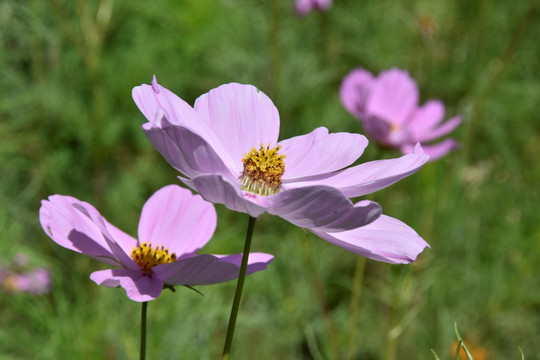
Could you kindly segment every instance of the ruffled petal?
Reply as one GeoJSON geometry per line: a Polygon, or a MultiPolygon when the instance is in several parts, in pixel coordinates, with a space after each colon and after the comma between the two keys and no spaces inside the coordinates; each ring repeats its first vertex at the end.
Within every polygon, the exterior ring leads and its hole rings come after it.
{"type": "Polygon", "coordinates": [[[200,193],[204,199],[213,203],[223,204],[231,210],[246,213],[253,217],[257,217],[266,211],[265,203],[267,200],[262,196],[246,193],[241,190],[238,184],[233,183],[228,179],[219,175],[202,175],[190,180],[180,177],[178,178],[191,188],[200,193]]]}
{"type": "MultiPolygon", "coordinates": [[[[163,264],[157,266],[153,268],[156,275],[163,279],[166,285],[205,285],[219,283],[231,280],[237,278],[238,276],[242,254],[230,255],[228,256],[220,255],[200,254],[185,259],[181,259],[173,263],[163,264]]],[[[273,256],[269,254],[259,253],[250,253],[248,260],[247,274],[249,274],[266,269],[267,265],[272,261],[273,256]]]]}
{"type": "Polygon", "coordinates": [[[236,170],[242,170],[243,166],[241,161],[244,155],[248,153],[252,147],[258,148],[261,144],[275,146],[279,133],[279,115],[278,111],[270,99],[254,86],[234,83],[220,86],[201,96],[195,102],[195,109],[207,123],[231,157],[235,163],[231,166],[236,170]]]}
{"type": "Polygon", "coordinates": [[[298,178],[331,172],[341,169],[351,164],[360,157],[368,143],[367,139],[362,135],[342,132],[329,134],[325,127],[320,127],[308,134],[299,136],[284,140],[279,143],[282,147],[279,154],[286,154],[285,163],[285,172],[283,175],[284,182],[291,179],[298,178]]]}
{"type": "Polygon", "coordinates": [[[392,69],[390,70],[381,72],[372,87],[366,106],[366,112],[370,115],[374,115],[393,124],[400,125],[404,124],[408,118],[416,109],[418,102],[419,93],[416,84],[406,71],[398,69],[392,69]]]}
{"type": "Polygon", "coordinates": [[[320,185],[333,187],[338,189],[347,197],[353,197],[362,196],[379,190],[389,186],[406,177],[416,172],[429,160],[429,156],[423,151],[421,146],[417,144],[413,153],[408,154],[399,158],[373,161],[358,165],[333,174],[315,177],[302,181],[289,183],[287,186],[297,188],[320,185]]]}
{"type": "Polygon", "coordinates": [[[358,119],[364,118],[365,114],[365,107],[370,90],[375,80],[374,76],[369,72],[361,68],[358,68],[351,71],[343,80],[340,87],[340,98],[342,103],[347,110],[358,119]]]}
{"type": "MultiPolygon", "coordinates": [[[[98,260],[111,265],[122,266],[119,260],[113,253],[108,242],[104,237],[99,227],[95,224],[91,218],[77,209],[74,205],[84,206],[94,208],[89,204],[85,203],[73,197],[60,195],[49,196],[49,200],[43,200],[40,210],[40,222],[45,233],[54,241],[58,244],[71,250],[88,255],[98,260]]],[[[124,240],[130,241],[136,245],[136,240],[125,234],[124,240]]]]}
{"type": "Polygon", "coordinates": [[[173,168],[185,175],[191,178],[201,174],[217,173],[227,176],[232,176],[227,166],[224,162],[220,155],[217,154],[213,146],[202,137],[186,127],[178,125],[172,125],[163,112],[158,112],[159,121],[145,124],[143,128],[150,141],[173,168]]]}
{"type": "Polygon", "coordinates": [[[201,248],[209,241],[213,234],[216,226],[217,216],[213,205],[203,200],[201,196],[193,194],[188,190],[175,185],[170,185],[160,189],[149,198],[145,204],[142,211],[138,230],[140,243],[148,242],[157,245],[161,245],[173,252],[179,257],[183,254],[195,252],[201,248]]]}
{"type": "Polygon", "coordinates": [[[368,201],[363,202],[356,207],[338,190],[334,188],[325,186],[312,186],[285,190],[269,197],[271,204],[267,211],[271,214],[277,215],[298,226],[308,228],[316,228],[322,231],[326,231],[330,232],[348,230],[365,225],[375,220],[382,212],[381,207],[376,203],[368,201]]]}
{"type": "Polygon", "coordinates": [[[156,275],[146,273],[140,270],[122,269],[107,269],[109,270],[104,270],[93,272],[90,277],[96,284],[111,287],[118,287],[120,286],[125,289],[127,296],[132,300],[138,302],[143,302],[153,300],[157,298],[160,295],[164,285],[163,281],[156,275]]]}
{"type": "Polygon", "coordinates": [[[310,229],[314,234],[331,243],[359,255],[375,260],[395,264],[405,264],[415,261],[418,255],[424,248],[429,246],[412,228],[400,221],[394,218],[382,214],[378,219],[368,225],[347,231],[334,233],[328,233],[310,229]]]}
{"type": "MultiPolygon", "coordinates": [[[[446,139],[436,144],[428,144],[430,145],[423,144],[422,147],[424,149],[425,153],[429,155],[430,157],[429,161],[434,161],[440,158],[445,155],[449,152],[459,147],[459,143],[453,139],[446,139]]],[[[406,154],[412,151],[412,145],[405,145],[401,147],[402,153],[406,154]]]]}

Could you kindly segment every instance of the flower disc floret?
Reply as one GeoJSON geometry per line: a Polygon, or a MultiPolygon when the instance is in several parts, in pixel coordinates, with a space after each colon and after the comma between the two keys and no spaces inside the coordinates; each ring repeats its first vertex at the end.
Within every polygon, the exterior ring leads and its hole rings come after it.
{"type": "Polygon", "coordinates": [[[146,272],[150,273],[153,266],[166,263],[170,263],[175,262],[177,257],[175,253],[170,253],[169,255],[169,250],[163,246],[159,246],[153,247],[151,243],[143,243],[134,248],[131,253],[131,258],[146,272]]]}
{"type": "Polygon", "coordinates": [[[286,155],[278,153],[282,146],[272,147],[270,145],[265,146],[261,143],[259,150],[252,147],[249,153],[245,154],[242,160],[244,167],[240,180],[242,184],[242,189],[254,193],[265,196],[274,194],[280,191],[282,183],[282,177],[285,171],[285,164],[284,160],[286,155]]]}

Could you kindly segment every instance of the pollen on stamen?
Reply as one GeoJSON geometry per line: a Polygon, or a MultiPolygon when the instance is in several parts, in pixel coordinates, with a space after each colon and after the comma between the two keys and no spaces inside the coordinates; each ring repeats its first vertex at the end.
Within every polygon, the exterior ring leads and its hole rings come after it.
{"type": "Polygon", "coordinates": [[[282,146],[272,147],[269,145],[265,147],[261,142],[259,149],[251,148],[250,152],[244,155],[242,160],[244,167],[240,180],[243,190],[265,196],[271,195],[280,191],[282,183],[282,176],[285,170],[285,164],[284,160],[286,155],[278,153],[282,146]]]}
{"type": "Polygon", "coordinates": [[[145,271],[150,273],[153,266],[166,263],[171,263],[176,261],[176,253],[169,253],[169,250],[163,246],[159,246],[153,247],[151,243],[143,243],[134,248],[131,253],[131,258],[145,271]]]}

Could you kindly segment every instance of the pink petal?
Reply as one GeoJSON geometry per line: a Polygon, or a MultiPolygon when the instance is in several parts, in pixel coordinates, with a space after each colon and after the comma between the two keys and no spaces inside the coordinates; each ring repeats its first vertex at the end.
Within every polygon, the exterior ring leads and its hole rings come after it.
{"type": "Polygon", "coordinates": [[[137,106],[150,123],[154,122],[159,109],[166,114],[170,123],[187,127],[203,136],[208,132],[207,128],[195,110],[183,100],[169,90],[158,84],[154,75],[151,85],[143,84],[132,89],[132,96],[137,106]]]}
{"type": "Polygon", "coordinates": [[[424,142],[428,142],[437,139],[446,135],[451,132],[461,124],[462,120],[460,116],[456,116],[443,123],[442,125],[428,132],[426,131],[417,141],[424,142]]]}
{"type": "MultiPolygon", "coordinates": [[[[237,278],[238,276],[242,254],[230,255],[229,256],[217,255],[201,254],[171,263],[159,265],[153,269],[157,276],[163,279],[166,284],[171,285],[205,285],[219,283],[231,280],[237,278]]],[[[254,253],[250,253],[248,260],[247,274],[249,274],[266,269],[267,265],[272,261],[273,256],[269,254],[254,253]]]]}
{"type": "MultiPolygon", "coordinates": [[[[40,221],[43,229],[48,236],[58,244],[70,250],[85,254],[105,263],[112,265],[121,266],[121,264],[112,252],[99,227],[87,216],[82,213],[73,206],[76,204],[91,207],[91,204],[84,203],[73,197],[60,195],[49,196],[49,200],[43,200],[40,210],[40,221]]],[[[135,238],[132,242],[136,243],[135,238]]]]}
{"type": "Polygon", "coordinates": [[[365,225],[375,220],[381,213],[381,208],[377,203],[366,201],[356,207],[338,190],[334,188],[325,186],[312,186],[310,187],[295,188],[282,191],[269,197],[271,204],[267,211],[271,214],[277,215],[298,226],[308,228],[317,228],[321,231],[338,231],[349,230],[356,227],[365,225]]]}
{"type": "MultiPolygon", "coordinates": [[[[430,145],[421,145],[426,154],[430,155],[430,161],[434,161],[440,158],[445,155],[449,152],[459,147],[459,143],[453,139],[445,139],[445,140],[436,144],[430,145]]],[[[402,152],[405,153],[409,152],[413,146],[403,146],[401,149],[402,152]]]]}
{"type": "Polygon", "coordinates": [[[409,263],[415,261],[418,255],[424,248],[429,246],[413,229],[396,219],[382,214],[378,219],[368,225],[347,231],[334,233],[328,233],[310,229],[314,234],[331,243],[354,253],[379,261],[395,264],[409,263]]]}
{"type": "Polygon", "coordinates": [[[161,293],[164,283],[159,277],[153,274],[148,274],[140,270],[122,269],[109,269],[107,270],[97,271],[92,273],[90,277],[96,284],[111,287],[118,287],[120,286],[124,288],[128,297],[133,301],[142,302],[153,300],[157,298],[161,293]]]}
{"type": "Polygon", "coordinates": [[[285,154],[285,172],[283,176],[284,181],[296,178],[300,178],[330,172],[341,169],[351,164],[360,157],[368,143],[367,139],[363,135],[346,133],[335,133],[329,134],[326,128],[320,127],[308,134],[284,140],[279,143],[282,147],[279,154],[285,154]]]}
{"type": "Polygon", "coordinates": [[[358,68],[351,71],[343,80],[340,87],[340,99],[345,108],[352,114],[359,119],[365,117],[365,106],[372,86],[375,80],[374,76],[367,71],[361,68],[358,68]]]}
{"type": "Polygon", "coordinates": [[[296,13],[301,16],[304,16],[311,12],[314,6],[312,0],[295,0],[294,3],[294,8],[296,13]]]}
{"type": "Polygon", "coordinates": [[[233,169],[241,171],[243,167],[241,160],[253,147],[258,148],[261,144],[275,146],[279,133],[279,116],[278,111],[270,99],[263,93],[252,85],[247,85],[232,83],[220,86],[201,96],[196,100],[195,109],[207,123],[235,163],[233,169]]]}
{"type": "Polygon", "coordinates": [[[216,173],[232,177],[230,170],[223,160],[221,156],[216,153],[213,146],[202,137],[186,127],[177,125],[172,125],[167,118],[164,113],[160,113],[161,117],[159,121],[152,124],[148,123],[143,126],[144,131],[152,144],[161,154],[174,169],[191,178],[201,174],[216,173]]]}
{"type": "Polygon", "coordinates": [[[149,198],[145,204],[142,211],[138,230],[140,243],[148,242],[157,245],[161,245],[173,252],[179,257],[183,254],[195,252],[201,248],[209,241],[213,234],[216,226],[217,216],[213,205],[203,200],[201,196],[193,194],[188,190],[175,185],[170,185],[160,189],[149,198]]]}
{"type": "Polygon", "coordinates": [[[363,118],[362,123],[365,133],[379,143],[384,145],[393,146],[390,139],[391,129],[391,124],[384,120],[376,116],[367,115],[363,118]]]}
{"type": "Polygon", "coordinates": [[[429,156],[425,154],[418,143],[413,153],[403,156],[399,158],[367,162],[344,170],[333,174],[316,177],[303,181],[288,183],[287,186],[297,188],[302,187],[319,185],[330,186],[338,189],[347,197],[355,197],[369,194],[389,186],[406,177],[416,172],[429,160],[429,156]]]}
{"type": "Polygon", "coordinates": [[[416,83],[412,80],[407,72],[397,69],[390,70],[381,72],[371,89],[370,95],[366,106],[366,110],[369,115],[377,116],[393,124],[400,125],[404,124],[408,118],[416,110],[419,95],[416,83]]]}
{"type": "Polygon", "coordinates": [[[316,7],[321,10],[324,11],[328,10],[330,8],[332,4],[332,0],[313,0],[316,7]]]}
{"type": "Polygon", "coordinates": [[[248,194],[243,192],[240,188],[238,183],[233,183],[228,179],[219,175],[202,175],[190,180],[180,177],[178,178],[188,186],[200,193],[202,197],[206,200],[214,203],[223,204],[231,210],[246,213],[253,217],[257,217],[266,211],[264,204],[266,198],[255,194],[248,194]]]}
{"type": "Polygon", "coordinates": [[[138,266],[129,255],[135,246],[134,241],[135,239],[110,224],[94,207],[89,204],[83,202],[72,205],[78,210],[92,221],[100,230],[112,253],[122,266],[133,269],[138,269],[138,266]]]}
{"type": "Polygon", "coordinates": [[[418,139],[423,134],[430,131],[431,129],[443,120],[445,111],[444,106],[442,102],[437,100],[431,100],[426,102],[423,106],[419,107],[411,118],[411,119],[408,125],[412,134],[418,139]]]}

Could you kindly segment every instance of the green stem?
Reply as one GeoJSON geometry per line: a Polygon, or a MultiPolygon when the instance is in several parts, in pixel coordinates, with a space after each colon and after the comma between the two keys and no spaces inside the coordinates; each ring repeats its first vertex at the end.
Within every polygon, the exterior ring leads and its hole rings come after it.
{"type": "Polygon", "coordinates": [[[143,302],[142,304],[141,319],[141,328],[140,349],[140,360],[144,360],[145,359],[146,347],[146,339],[147,317],[147,308],[148,302],[143,302]]]}
{"type": "Polygon", "coordinates": [[[249,218],[246,236],[243,253],[242,260],[232,307],[230,316],[223,353],[223,360],[229,359],[234,332],[241,298],[246,274],[249,255],[255,223],[256,218],[250,216],[249,218]]]}

